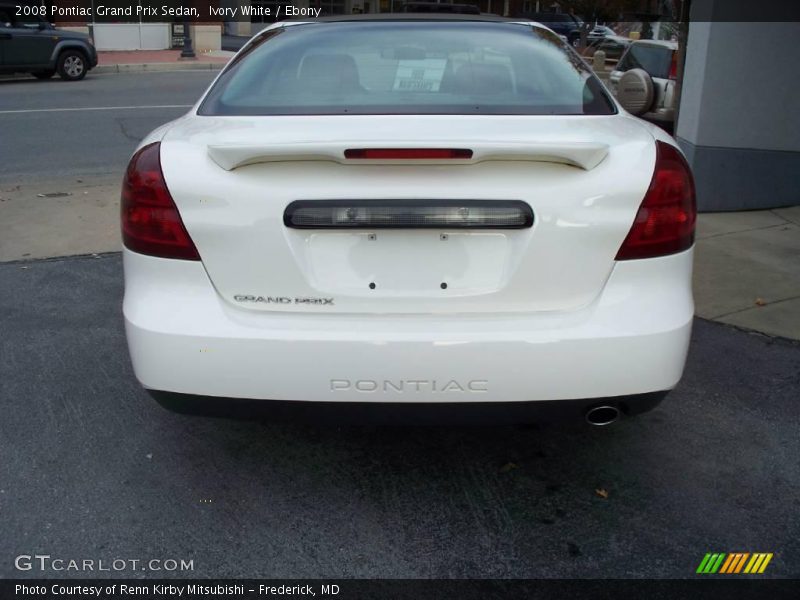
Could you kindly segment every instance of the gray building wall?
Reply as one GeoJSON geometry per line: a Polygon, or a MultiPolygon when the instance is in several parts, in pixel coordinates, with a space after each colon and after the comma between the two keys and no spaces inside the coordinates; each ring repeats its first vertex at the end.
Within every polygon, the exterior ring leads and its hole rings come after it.
{"type": "MultiPolygon", "coordinates": [[[[697,183],[699,210],[710,211],[768,208],[800,204],[800,187],[796,182],[800,169],[800,23],[744,23],[695,21],[690,24],[679,119],[675,134],[693,167],[697,183]]],[[[705,0],[709,4],[725,0],[705,0]]]]}

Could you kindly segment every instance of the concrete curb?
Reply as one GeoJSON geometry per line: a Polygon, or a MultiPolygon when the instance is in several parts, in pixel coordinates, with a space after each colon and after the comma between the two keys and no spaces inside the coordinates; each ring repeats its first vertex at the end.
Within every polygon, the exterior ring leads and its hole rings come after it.
{"type": "Polygon", "coordinates": [[[222,69],[228,62],[199,62],[185,61],[184,62],[150,63],[117,64],[109,65],[99,65],[90,71],[90,73],[102,74],[105,73],[125,73],[148,72],[160,72],[194,70],[203,70],[210,71],[222,69]]]}

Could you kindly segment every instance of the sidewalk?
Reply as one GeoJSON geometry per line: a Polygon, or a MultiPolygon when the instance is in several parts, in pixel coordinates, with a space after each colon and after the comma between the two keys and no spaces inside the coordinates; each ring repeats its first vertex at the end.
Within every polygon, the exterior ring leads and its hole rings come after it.
{"type": "MultiPolygon", "coordinates": [[[[699,215],[695,257],[694,292],[697,316],[776,336],[800,339],[800,206],[794,208],[734,213],[712,213],[699,215]]],[[[0,185],[0,262],[119,251],[121,247],[119,228],[119,190],[121,173],[111,177],[84,182],[69,180],[21,185],[0,185]],[[65,196],[40,197],[55,192],[69,194],[65,196]]]]}
{"type": "Polygon", "coordinates": [[[137,50],[135,51],[104,51],[98,52],[98,66],[91,72],[96,73],[116,73],[150,71],[195,70],[210,70],[221,69],[235,53],[222,50],[205,53],[196,53],[196,59],[180,59],[181,50],[137,50]]]}
{"type": "Polygon", "coordinates": [[[699,214],[695,258],[694,289],[697,316],[772,335],[800,339],[800,206],[790,208],[761,211],[699,214]]]}

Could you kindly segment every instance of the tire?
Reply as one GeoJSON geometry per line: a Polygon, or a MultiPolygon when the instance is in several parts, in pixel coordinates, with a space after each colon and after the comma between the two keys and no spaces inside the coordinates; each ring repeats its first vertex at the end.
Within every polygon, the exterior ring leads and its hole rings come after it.
{"type": "Polygon", "coordinates": [[[65,81],[77,81],[84,78],[88,70],[86,57],[83,52],[76,50],[65,50],[59,56],[57,62],[57,70],[61,79],[65,81]]]}
{"type": "Polygon", "coordinates": [[[42,80],[51,79],[56,72],[55,70],[47,70],[34,72],[31,74],[38,79],[42,80]]]}

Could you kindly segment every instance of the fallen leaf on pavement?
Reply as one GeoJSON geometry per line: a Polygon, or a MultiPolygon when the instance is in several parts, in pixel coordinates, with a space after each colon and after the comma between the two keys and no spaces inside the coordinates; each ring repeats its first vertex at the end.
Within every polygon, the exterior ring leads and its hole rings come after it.
{"type": "Polygon", "coordinates": [[[606,499],[609,497],[609,492],[602,488],[598,488],[600,489],[595,489],[595,494],[599,497],[606,499]]]}
{"type": "Polygon", "coordinates": [[[764,306],[768,303],[763,299],[761,298],[757,298],[755,301],[755,305],[760,306],[764,306]]]}

